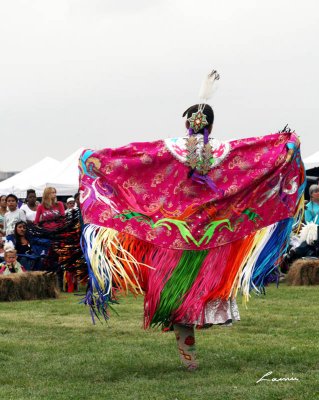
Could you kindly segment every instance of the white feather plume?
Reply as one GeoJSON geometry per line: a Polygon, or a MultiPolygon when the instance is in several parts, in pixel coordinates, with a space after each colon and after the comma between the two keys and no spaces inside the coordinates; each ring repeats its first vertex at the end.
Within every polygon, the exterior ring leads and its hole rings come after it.
{"type": "Polygon", "coordinates": [[[213,91],[214,82],[220,78],[220,77],[216,70],[213,70],[211,73],[206,76],[202,83],[199,94],[199,99],[202,100],[202,103],[206,103],[209,98],[211,98],[213,91]]]}
{"type": "Polygon", "coordinates": [[[308,245],[312,245],[318,238],[318,226],[317,224],[313,222],[310,222],[305,225],[302,228],[300,232],[300,238],[301,242],[306,241],[308,245]]]}

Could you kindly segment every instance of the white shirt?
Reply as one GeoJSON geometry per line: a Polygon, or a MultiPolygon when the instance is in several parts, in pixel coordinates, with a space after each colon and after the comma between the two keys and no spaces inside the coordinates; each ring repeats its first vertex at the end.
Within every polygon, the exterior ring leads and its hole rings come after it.
{"type": "Polygon", "coordinates": [[[25,212],[18,208],[14,211],[9,211],[5,214],[4,221],[4,228],[6,236],[14,234],[15,225],[18,221],[22,221],[26,222],[26,217],[25,212]]]}
{"type": "Polygon", "coordinates": [[[36,214],[36,211],[31,210],[27,204],[23,204],[20,209],[20,210],[24,211],[24,212],[26,216],[26,221],[30,222],[34,222],[36,214]]]}

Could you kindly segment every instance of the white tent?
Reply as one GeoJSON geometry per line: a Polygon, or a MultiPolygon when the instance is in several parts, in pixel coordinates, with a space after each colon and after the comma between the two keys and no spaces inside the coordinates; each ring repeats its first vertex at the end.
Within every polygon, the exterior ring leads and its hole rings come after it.
{"type": "Polygon", "coordinates": [[[79,158],[84,148],[80,148],[73,153],[60,163],[54,174],[49,177],[51,178],[46,180],[46,186],[54,186],[57,190],[57,194],[63,196],[74,195],[78,191],[79,183],[79,171],[78,166],[79,162],[79,158]]]}
{"type": "Polygon", "coordinates": [[[55,173],[56,169],[60,164],[60,162],[50,157],[45,157],[45,158],[33,165],[19,173],[1,182],[0,183],[0,194],[7,194],[12,193],[16,195],[17,197],[22,198],[26,196],[26,190],[31,188],[36,190],[37,196],[42,196],[42,190],[41,186],[49,177],[55,173]]]}
{"type": "Polygon", "coordinates": [[[50,157],[47,157],[21,172],[9,178],[4,181],[0,182],[0,195],[12,193],[21,198],[25,198],[27,189],[35,189],[37,196],[41,196],[45,187],[52,186],[56,188],[58,196],[68,196],[73,195],[78,191],[79,183],[78,161],[80,155],[84,149],[80,148],[73,153],[61,162],[58,161],[50,157]]]}
{"type": "Polygon", "coordinates": [[[305,165],[306,170],[311,169],[317,167],[319,167],[319,151],[317,151],[317,152],[307,157],[303,160],[305,165]]]}

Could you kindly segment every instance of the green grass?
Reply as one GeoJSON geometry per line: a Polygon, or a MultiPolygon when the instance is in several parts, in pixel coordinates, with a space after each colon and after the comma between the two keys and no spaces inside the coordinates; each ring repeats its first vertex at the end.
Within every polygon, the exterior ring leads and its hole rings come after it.
{"type": "Polygon", "coordinates": [[[273,286],[267,289],[267,296],[253,296],[246,309],[240,305],[242,321],[230,328],[219,327],[197,332],[197,345],[200,369],[193,374],[180,369],[174,334],[142,329],[142,298],[125,298],[116,308],[118,315],[113,314],[109,322],[93,326],[87,308],[77,304],[78,298],[72,295],[62,294],[59,300],[0,303],[0,400],[41,399],[105,399],[109,400],[124,399],[185,400],[191,399],[272,400],[319,399],[319,346],[318,287],[288,287],[283,284],[277,289],[273,286]],[[270,370],[275,377],[296,377],[300,381],[284,382],[255,382],[270,370]]]}

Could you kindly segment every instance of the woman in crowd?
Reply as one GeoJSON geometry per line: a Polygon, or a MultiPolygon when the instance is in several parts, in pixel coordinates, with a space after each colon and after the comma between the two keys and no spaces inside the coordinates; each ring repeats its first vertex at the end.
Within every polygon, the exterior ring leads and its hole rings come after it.
{"type": "MultiPolygon", "coordinates": [[[[44,189],[42,199],[42,203],[38,206],[34,223],[40,226],[48,231],[53,232],[63,225],[64,223],[65,210],[62,202],[57,200],[56,189],[53,187],[48,187],[44,189]]],[[[58,261],[59,257],[55,250],[51,246],[48,255],[47,264],[50,265],[50,269],[56,269],[57,271],[58,284],[61,291],[63,290],[63,271],[58,268],[58,261]]]]}
{"type": "Polygon", "coordinates": [[[0,229],[2,232],[4,225],[4,217],[7,211],[6,195],[1,195],[0,200],[0,229]]]}
{"type": "Polygon", "coordinates": [[[306,204],[305,217],[305,222],[314,222],[319,225],[319,185],[315,184],[310,186],[309,190],[310,202],[306,204]]]}
{"type": "Polygon", "coordinates": [[[15,226],[18,221],[26,221],[26,217],[24,212],[20,209],[18,207],[18,200],[17,196],[13,194],[9,194],[6,198],[7,206],[9,210],[5,215],[4,220],[4,229],[7,241],[8,240],[14,240],[14,232],[15,226]]]}
{"type": "Polygon", "coordinates": [[[27,229],[27,225],[26,222],[22,221],[18,221],[15,226],[14,237],[15,235],[15,247],[16,249],[18,254],[30,254],[32,253],[31,246],[30,242],[26,236],[27,229]]]}
{"type": "Polygon", "coordinates": [[[27,189],[26,203],[22,205],[20,209],[24,211],[26,216],[26,222],[31,223],[33,223],[35,219],[38,205],[36,195],[36,193],[34,189],[27,189]]]}
{"type": "Polygon", "coordinates": [[[40,269],[35,267],[39,258],[33,252],[31,243],[27,235],[27,223],[23,221],[18,221],[15,226],[14,237],[15,248],[17,252],[18,257],[18,261],[24,266],[26,270],[29,270],[40,269]]]}
{"type": "Polygon", "coordinates": [[[17,261],[17,252],[15,248],[14,247],[12,242],[7,242],[4,247],[4,258],[5,262],[1,264],[0,265],[0,274],[7,275],[11,274],[12,273],[18,273],[25,272],[25,270],[23,266],[17,261]]]}
{"type": "Polygon", "coordinates": [[[48,187],[44,189],[42,199],[42,203],[38,206],[34,222],[35,223],[48,230],[53,231],[61,225],[61,219],[65,214],[65,210],[62,202],[57,200],[56,189],[53,187],[48,187]]]}

